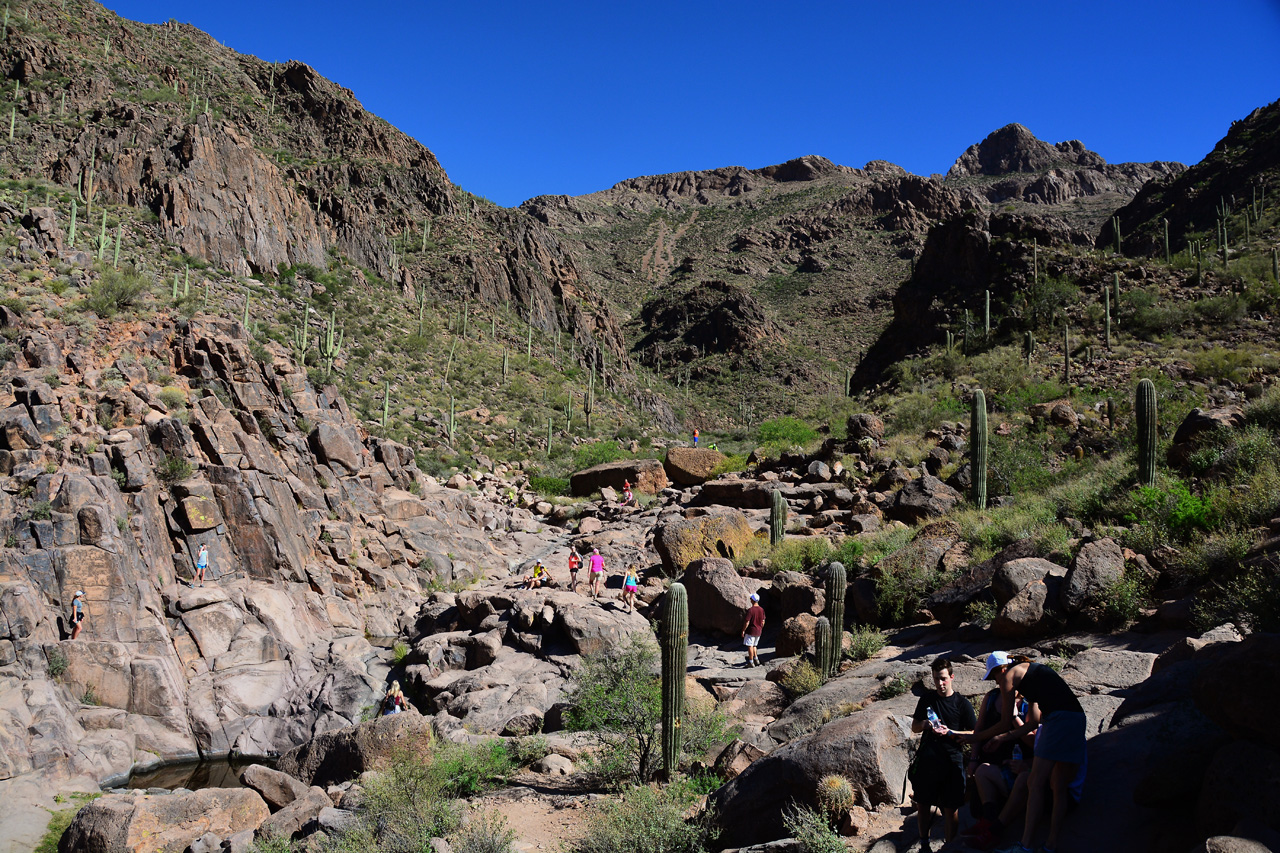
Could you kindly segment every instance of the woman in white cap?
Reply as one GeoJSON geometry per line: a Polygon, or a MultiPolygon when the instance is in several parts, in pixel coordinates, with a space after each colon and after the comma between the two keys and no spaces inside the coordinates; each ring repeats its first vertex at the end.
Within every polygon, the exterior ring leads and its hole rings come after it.
{"type": "Polygon", "coordinates": [[[83,590],[79,590],[75,594],[72,605],[71,623],[72,627],[71,640],[76,639],[82,630],[82,625],[85,618],[84,598],[85,594],[83,590]]]}
{"type": "MultiPolygon", "coordinates": [[[[996,651],[987,657],[985,678],[995,680],[1001,691],[1002,711],[1000,719],[995,725],[966,736],[968,742],[976,744],[989,739],[997,747],[1006,741],[1013,741],[1030,731],[1031,721],[1013,727],[1015,693],[1020,693],[1039,713],[1040,725],[1035,737],[1034,756],[1028,782],[1026,814],[1021,844],[1008,849],[1017,853],[1031,853],[1036,821],[1043,808],[1046,783],[1051,790],[1053,803],[1048,837],[1040,850],[1044,853],[1055,853],[1068,804],[1075,788],[1083,785],[1077,771],[1087,760],[1085,715],[1076,695],[1056,671],[1025,656],[996,651]]],[[[991,831],[996,835],[1002,827],[994,826],[991,831]]],[[[1030,719],[1036,719],[1035,713],[1027,713],[1030,719]]]]}

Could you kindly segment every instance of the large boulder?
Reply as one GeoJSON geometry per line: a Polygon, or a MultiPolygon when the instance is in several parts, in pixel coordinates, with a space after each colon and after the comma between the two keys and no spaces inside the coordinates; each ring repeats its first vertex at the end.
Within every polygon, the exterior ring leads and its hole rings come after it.
{"type": "Polygon", "coordinates": [[[1087,543],[1080,548],[1062,586],[1060,598],[1063,609],[1072,614],[1094,609],[1101,604],[1108,587],[1123,578],[1125,562],[1121,548],[1113,539],[1105,538],[1087,543]]]}
{"type": "Polygon", "coordinates": [[[846,421],[847,439],[856,442],[865,438],[873,439],[877,442],[884,438],[885,428],[883,420],[875,415],[867,413],[858,413],[849,416],[846,421]]]}
{"type": "Polygon", "coordinates": [[[897,492],[892,503],[884,512],[889,518],[912,524],[944,515],[963,499],[961,493],[932,475],[927,474],[907,483],[897,492]]]}
{"type": "Polygon", "coordinates": [[[797,615],[806,613],[815,616],[821,615],[825,609],[825,590],[814,586],[812,577],[804,573],[787,571],[780,572],[773,577],[772,587],[774,594],[773,599],[778,603],[779,617],[785,620],[797,615]]]}
{"type": "Polygon", "coordinates": [[[399,748],[424,747],[430,743],[432,735],[431,721],[410,708],[409,712],[380,717],[375,720],[318,735],[309,741],[284,753],[277,764],[277,770],[310,785],[326,786],[352,780],[367,770],[381,769],[399,748]]]}
{"type": "Polygon", "coordinates": [[[995,636],[1007,638],[1027,638],[1042,631],[1044,619],[1044,607],[1048,592],[1044,582],[1037,579],[1027,584],[1010,599],[1002,605],[990,628],[995,636]]]}
{"type": "Polygon", "coordinates": [[[731,560],[720,558],[703,558],[695,561],[688,566],[681,580],[687,591],[689,623],[692,628],[717,631],[730,636],[740,636],[751,604],[749,592],[731,560]]]}
{"type": "Polygon", "coordinates": [[[1197,822],[1201,831],[1208,835],[1227,834],[1242,819],[1259,819],[1274,830],[1280,830],[1280,753],[1273,749],[1254,742],[1238,740],[1222,746],[1214,755],[1204,776],[1196,812],[1197,822]]]}
{"type": "Polygon", "coordinates": [[[670,575],[679,574],[693,561],[706,557],[734,558],[744,554],[753,540],[753,533],[744,515],[737,510],[727,507],[716,507],[699,516],[671,521],[659,526],[654,535],[654,548],[659,555],[665,571],[670,575]]]}
{"type": "Polygon", "coordinates": [[[570,491],[573,496],[587,496],[606,487],[621,490],[629,481],[634,491],[649,494],[656,494],[669,486],[662,463],[655,459],[632,459],[605,463],[573,473],[570,477],[570,491]]]}
{"type": "Polygon", "coordinates": [[[1214,665],[1201,668],[1192,681],[1192,692],[1196,705],[1212,720],[1234,735],[1255,740],[1280,750],[1280,730],[1270,719],[1280,705],[1280,634],[1255,634],[1236,644],[1224,644],[1214,665]]]}
{"type": "Polygon", "coordinates": [[[224,838],[239,832],[255,829],[269,817],[268,806],[255,791],[247,788],[208,788],[180,793],[147,795],[140,791],[105,796],[86,805],[79,811],[59,843],[59,850],[92,853],[169,853],[182,850],[208,832],[224,838]]]}
{"type": "Polygon", "coordinates": [[[831,722],[810,735],[787,744],[756,761],[714,793],[709,799],[723,832],[720,842],[723,846],[738,847],[787,836],[783,820],[784,811],[792,802],[816,808],[817,783],[826,774],[837,773],[849,778],[857,788],[865,791],[872,804],[898,803],[908,764],[908,744],[911,734],[904,717],[875,707],[831,722]]]}
{"type": "Polygon", "coordinates": [[[1184,419],[1175,433],[1168,454],[1169,462],[1176,466],[1184,465],[1198,446],[1208,437],[1219,431],[1239,429],[1245,425],[1245,417],[1242,409],[1234,405],[1210,410],[1194,408],[1184,419]]]}
{"type": "Polygon", "coordinates": [[[814,646],[818,621],[817,617],[808,613],[802,613],[785,620],[781,631],[776,642],[776,652],[778,657],[786,657],[803,654],[810,648],[814,646]]]}
{"type": "Polygon", "coordinates": [[[777,484],[758,480],[730,479],[721,478],[709,481],[704,484],[696,500],[697,505],[714,505],[747,509],[768,509],[771,505],[771,492],[779,489],[777,484]]]}
{"type": "Polygon", "coordinates": [[[702,484],[712,477],[714,470],[727,458],[718,451],[702,448],[670,447],[663,467],[668,478],[678,485],[689,486],[702,484]]]}
{"type": "Polygon", "coordinates": [[[258,792],[273,811],[281,809],[307,794],[309,790],[308,786],[289,775],[261,764],[252,764],[240,772],[240,779],[243,785],[258,792]]]}
{"type": "Polygon", "coordinates": [[[1007,562],[1033,556],[1035,552],[1034,542],[1030,539],[1023,539],[1011,544],[990,560],[971,566],[955,579],[929,596],[922,605],[947,627],[955,627],[965,618],[969,603],[981,596],[990,585],[996,571],[1007,562]]]}
{"type": "Polygon", "coordinates": [[[1042,582],[1056,570],[1064,574],[1067,570],[1046,560],[1032,557],[1012,560],[1003,564],[992,576],[991,589],[997,603],[1002,606],[1011,600],[1030,584],[1036,582],[1042,582]]]}

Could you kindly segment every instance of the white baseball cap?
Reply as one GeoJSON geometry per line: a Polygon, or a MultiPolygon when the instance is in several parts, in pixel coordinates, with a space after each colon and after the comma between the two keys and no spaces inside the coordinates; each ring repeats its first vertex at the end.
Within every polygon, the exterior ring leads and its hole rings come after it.
{"type": "Polygon", "coordinates": [[[1007,653],[1003,651],[995,651],[990,654],[986,661],[986,672],[984,676],[984,680],[990,679],[993,671],[997,668],[1011,663],[1011,659],[1007,653]]]}
{"type": "Polygon", "coordinates": [[[758,594],[759,593],[752,593],[750,597],[750,600],[754,602],[758,602],[760,598],[758,594]]]}
{"type": "Polygon", "coordinates": [[[80,590],[76,592],[74,597],[81,597],[85,595],[84,590],[80,590]]]}

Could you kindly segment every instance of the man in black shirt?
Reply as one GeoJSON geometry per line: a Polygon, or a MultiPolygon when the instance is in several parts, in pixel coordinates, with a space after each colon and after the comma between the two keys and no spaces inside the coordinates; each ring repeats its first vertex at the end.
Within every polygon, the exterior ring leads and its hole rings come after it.
{"type": "Polygon", "coordinates": [[[963,744],[957,736],[972,733],[976,725],[976,715],[972,704],[954,691],[952,662],[944,657],[939,657],[931,664],[932,676],[936,690],[921,697],[913,716],[912,732],[924,734],[909,773],[918,807],[917,818],[921,841],[920,853],[930,853],[929,831],[932,823],[934,805],[938,806],[944,815],[946,843],[952,841],[958,833],[957,811],[964,801],[965,787],[963,744]],[[938,720],[934,723],[928,714],[931,710],[938,720]]]}

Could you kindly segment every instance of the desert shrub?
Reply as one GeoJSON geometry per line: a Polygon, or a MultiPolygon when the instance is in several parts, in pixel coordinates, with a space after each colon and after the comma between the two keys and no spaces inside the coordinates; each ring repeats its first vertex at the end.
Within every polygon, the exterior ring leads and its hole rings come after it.
{"type": "Polygon", "coordinates": [[[450,838],[452,849],[458,853],[509,853],[517,835],[509,828],[506,818],[496,811],[483,811],[476,814],[450,838]]]}
{"type": "Polygon", "coordinates": [[[1169,477],[1165,479],[1166,487],[1140,487],[1128,495],[1128,507],[1124,517],[1129,524],[1139,523],[1150,525],[1157,530],[1163,530],[1180,541],[1188,540],[1193,536],[1213,528],[1217,522],[1217,515],[1211,502],[1206,496],[1194,494],[1183,481],[1169,477]]]}
{"type": "Polygon", "coordinates": [[[726,454],[725,458],[713,468],[711,475],[713,479],[724,473],[737,472],[746,470],[749,464],[749,458],[748,454],[729,453],[731,454],[726,454]]]}
{"type": "Polygon", "coordinates": [[[530,488],[542,495],[550,497],[554,497],[567,495],[569,490],[569,483],[568,479],[542,475],[536,475],[529,478],[530,488]]]}
{"type": "Polygon", "coordinates": [[[165,459],[157,466],[157,475],[162,482],[169,483],[176,483],[189,478],[193,472],[193,466],[183,457],[166,455],[165,459]]]}
{"type": "Polygon", "coordinates": [[[168,411],[173,411],[180,408],[184,408],[187,404],[187,395],[182,389],[174,386],[169,386],[162,389],[158,394],[160,401],[168,411]]]}
{"type": "Polygon", "coordinates": [[[924,389],[906,393],[892,404],[887,420],[890,430],[899,433],[917,433],[935,427],[944,420],[953,421],[964,417],[969,409],[951,391],[949,387],[924,389]]]}
{"type": "Polygon", "coordinates": [[[1237,565],[1235,573],[1199,592],[1192,615],[1197,629],[1203,631],[1227,622],[1232,622],[1250,632],[1280,632],[1280,577],[1266,567],[1250,567],[1240,570],[1237,565]]]}
{"type": "Polygon", "coordinates": [[[872,575],[875,584],[877,606],[880,617],[893,623],[899,623],[915,613],[923,599],[950,580],[950,574],[933,565],[917,560],[882,560],[872,575]]]}
{"type": "Polygon", "coordinates": [[[584,656],[575,680],[565,694],[571,708],[568,718],[569,730],[591,732],[599,747],[594,762],[597,771],[607,778],[617,780],[629,777],[640,783],[649,782],[657,772],[660,758],[658,736],[661,714],[659,681],[656,676],[657,650],[651,640],[634,635],[619,648],[598,654],[584,656]]]}
{"type": "Polygon", "coordinates": [[[766,446],[781,449],[788,449],[794,447],[802,447],[817,439],[817,433],[809,426],[796,418],[788,417],[781,417],[763,422],[759,428],[758,435],[760,443],[766,446]]]}
{"type": "Polygon", "coordinates": [[[523,767],[540,760],[549,754],[550,748],[546,737],[540,734],[535,734],[512,739],[506,742],[506,748],[512,764],[517,767],[523,767]]]}
{"type": "Polygon", "coordinates": [[[444,782],[436,765],[412,750],[402,749],[394,755],[386,770],[370,777],[364,785],[364,795],[356,824],[325,843],[326,853],[416,853],[432,849],[430,839],[448,836],[461,825],[459,808],[444,791],[444,782]]]}
{"type": "Polygon", "coordinates": [[[574,451],[574,470],[580,470],[624,458],[625,454],[614,441],[600,441],[583,445],[574,451]]]}
{"type": "Polygon", "coordinates": [[[40,501],[33,504],[29,514],[30,519],[43,520],[49,520],[52,516],[52,509],[50,501],[40,501]]]}
{"type": "Polygon", "coordinates": [[[437,776],[441,792],[451,797],[470,797],[501,787],[516,769],[503,741],[495,738],[480,744],[452,744],[444,746],[431,759],[431,772],[437,776]]]}
{"type": "Polygon", "coordinates": [[[675,785],[662,788],[643,786],[630,789],[616,800],[604,800],[591,807],[586,818],[586,830],[582,837],[569,842],[565,847],[570,853],[704,853],[708,850],[709,828],[704,822],[686,820],[684,816],[690,802],[679,797],[680,787],[675,785]]]}
{"type": "Polygon", "coordinates": [[[799,841],[807,853],[845,853],[846,847],[843,840],[830,826],[827,817],[812,809],[803,807],[791,806],[784,816],[784,823],[792,837],[799,841]]]}
{"type": "Polygon", "coordinates": [[[844,650],[844,655],[855,661],[868,660],[884,648],[886,641],[885,633],[872,625],[856,625],[850,633],[851,641],[848,649],[844,650]]]}
{"type": "Polygon", "coordinates": [[[817,668],[807,660],[800,660],[790,669],[782,679],[780,683],[792,699],[797,699],[818,689],[822,684],[823,679],[817,668]]]}
{"type": "Polygon", "coordinates": [[[148,292],[148,282],[131,270],[117,270],[111,269],[103,272],[101,278],[90,287],[85,295],[83,304],[85,308],[101,317],[112,317],[139,304],[148,292]]]}
{"type": "Polygon", "coordinates": [[[777,572],[788,571],[807,572],[826,562],[831,550],[830,542],[824,536],[784,540],[772,549],[769,555],[771,562],[771,570],[777,572]]]}
{"type": "MultiPolygon", "coordinates": [[[[409,646],[405,643],[401,641],[396,641],[392,647],[392,660],[395,665],[399,665],[403,663],[409,651],[409,646]]],[[[330,535],[329,541],[332,541],[332,536],[330,535]]],[[[328,530],[323,532],[327,534],[328,530]]]]}
{"type": "Polygon", "coordinates": [[[47,673],[51,679],[57,679],[66,672],[69,665],[69,661],[63,652],[59,649],[55,647],[50,649],[47,654],[47,673]]]}
{"type": "Polygon", "coordinates": [[[975,599],[966,606],[966,616],[971,623],[984,627],[989,626],[999,612],[993,601],[975,599]]]}
{"type": "Polygon", "coordinates": [[[1138,571],[1127,569],[1121,577],[1109,583],[1104,588],[1101,597],[1104,621],[1114,625],[1125,625],[1135,620],[1147,598],[1148,584],[1138,571]]]}
{"type": "Polygon", "coordinates": [[[912,685],[905,675],[901,674],[896,674],[891,678],[882,683],[876,694],[877,698],[883,700],[892,699],[909,691],[912,685]]]}

